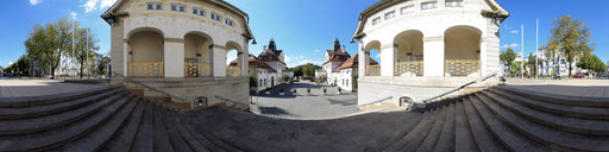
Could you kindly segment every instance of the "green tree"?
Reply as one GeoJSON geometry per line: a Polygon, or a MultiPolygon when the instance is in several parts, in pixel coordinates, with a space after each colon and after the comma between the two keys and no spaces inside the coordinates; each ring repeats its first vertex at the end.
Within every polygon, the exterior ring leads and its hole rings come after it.
{"type": "Polygon", "coordinates": [[[509,71],[511,71],[511,66],[513,63],[516,57],[516,53],[514,52],[512,48],[509,48],[505,51],[500,53],[500,59],[501,63],[502,63],[507,66],[509,71]]]}
{"type": "Polygon", "coordinates": [[[591,54],[587,54],[580,58],[580,59],[576,66],[582,68],[582,69],[586,69],[590,71],[589,74],[594,73],[602,72],[606,72],[607,71],[607,67],[602,61],[598,56],[591,54]]]}
{"type": "Polygon", "coordinates": [[[82,79],[86,69],[92,69],[90,68],[92,67],[86,68],[86,65],[95,66],[95,65],[90,64],[94,62],[95,53],[99,48],[96,44],[97,40],[94,39],[94,34],[90,32],[90,28],[80,28],[78,27],[78,23],[73,24],[76,26],[74,31],[76,31],[74,34],[74,49],[71,53],[71,55],[77,59],[80,67],[80,78],[82,79]],[[88,60],[88,65],[87,63],[88,60]]]}
{"type": "Polygon", "coordinates": [[[107,68],[108,63],[110,62],[110,58],[105,56],[99,61],[101,62],[98,62],[96,70],[97,70],[96,73],[98,73],[100,75],[106,75],[108,69],[107,68]]]}
{"type": "Polygon", "coordinates": [[[522,63],[519,61],[515,61],[511,66],[511,70],[512,76],[521,75],[520,64],[522,63]]]}
{"type": "MultiPolygon", "coordinates": [[[[562,17],[559,19],[554,19],[554,26],[551,30],[552,35],[549,39],[548,44],[548,48],[551,52],[545,54],[550,54],[556,56],[559,54],[566,58],[569,63],[573,63],[574,59],[582,55],[590,53],[592,51],[592,47],[589,43],[590,38],[589,27],[584,26],[584,22],[573,19],[571,16],[567,15],[562,17]]],[[[572,74],[572,64],[568,65],[569,76],[573,75],[572,74]]]]}
{"type": "Polygon", "coordinates": [[[533,76],[537,75],[536,57],[536,55],[533,55],[533,53],[529,53],[531,54],[528,57],[528,61],[524,64],[527,66],[528,66],[531,71],[530,75],[533,76]]]}
{"type": "Polygon", "coordinates": [[[35,60],[38,65],[37,66],[41,68],[50,68],[51,78],[54,79],[55,77],[55,71],[59,66],[61,58],[62,53],[67,50],[71,50],[71,43],[72,45],[71,37],[72,31],[71,33],[72,24],[68,21],[67,17],[65,17],[54,23],[49,23],[44,26],[39,24],[34,26],[33,30],[29,34],[29,38],[25,42],[26,50],[29,56],[36,56],[35,60]]]}

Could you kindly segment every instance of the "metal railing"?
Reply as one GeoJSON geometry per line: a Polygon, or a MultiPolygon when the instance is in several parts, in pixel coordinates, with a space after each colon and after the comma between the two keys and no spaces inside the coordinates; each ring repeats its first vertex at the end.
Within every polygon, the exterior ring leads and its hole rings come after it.
{"type": "Polygon", "coordinates": [[[380,65],[366,65],[365,74],[367,76],[380,76],[380,67],[381,69],[380,65]]]}
{"type": "Polygon", "coordinates": [[[468,60],[448,59],[446,60],[445,61],[445,73],[450,74],[450,76],[469,76],[470,74],[478,72],[480,69],[480,60],[468,60]]]}
{"type": "Polygon", "coordinates": [[[116,76],[122,77],[125,81],[130,82],[134,84],[138,85],[151,90],[155,92],[159,93],[174,99],[184,102],[186,102],[186,99],[169,93],[159,89],[153,87],[143,83],[136,80],[134,80],[121,74],[114,72],[112,73],[116,76]]]}
{"type": "Polygon", "coordinates": [[[237,66],[231,66],[227,67],[227,76],[232,77],[236,77],[241,76],[241,68],[237,66]]]}
{"type": "Polygon", "coordinates": [[[187,77],[192,77],[211,76],[212,74],[212,64],[208,63],[187,62],[186,62],[184,64],[184,75],[187,77]]]}
{"type": "Polygon", "coordinates": [[[128,65],[128,76],[133,77],[162,77],[164,72],[164,63],[162,62],[129,62],[128,65]]]}
{"type": "Polygon", "coordinates": [[[421,101],[426,104],[433,102],[435,100],[440,98],[458,91],[463,89],[471,85],[481,82],[485,81],[490,78],[494,77],[498,74],[497,73],[493,73],[486,76],[473,81],[472,81],[460,86],[461,87],[456,88],[441,94],[421,101]]]}
{"type": "Polygon", "coordinates": [[[409,74],[409,73],[413,74],[417,76],[422,76],[423,74],[423,61],[406,61],[404,62],[396,62],[394,67],[395,69],[395,75],[397,76],[401,76],[405,74],[409,74]]]}

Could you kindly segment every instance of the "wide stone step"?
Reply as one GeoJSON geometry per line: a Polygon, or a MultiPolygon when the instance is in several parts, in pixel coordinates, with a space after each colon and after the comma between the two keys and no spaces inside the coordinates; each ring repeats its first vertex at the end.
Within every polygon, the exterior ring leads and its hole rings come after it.
{"type": "Polygon", "coordinates": [[[583,106],[592,107],[605,108],[609,108],[609,97],[596,97],[574,96],[563,95],[557,94],[553,94],[542,92],[527,90],[522,90],[518,89],[508,86],[499,86],[495,88],[507,91],[513,94],[517,94],[525,97],[533,99],[552,103],[565,105],[572,106],[583,106]]]}
{"type": "Polygon", "coordinates": [[[162,118],[162,107],[158,106],[159,105],[154,105],[152,109],[153,109],[154,115],[154,133],[153,140],[154,138],[154,143],[153,148],[154,146],[154,151],[165,152],[172,152],[175,150],[174,149],[170,140],[169,141],[169,136],[165,127],[164,128],[164,123],[166,123],[162,118]]]}
{"type": "Polygon", "coordinates": [[[160,109],[162,114],[160,119],[162,119],[164,123],[163,122],[164,127],[167,131],[170,140],[175,151],[180,152],[193,152],[193,150],[187,142],[179,132],[177,131],[176,126],[182,124],[178,124],[172,123],[174,122],[169,119],[175,119],[168,116],[172,112],[168,109],[160,109]]]}
{"type": "Polygon", "coordinates": [[[465,99],[464,103],[464,107],[471,131],[474,138],[477,146],[480,151],[487,152],[499,152],[506,151],[502,144],[502,143],[497,142],[492,134],[481,119],[478,113],[473,106],[471,102],[471,96],[465,99]]]}
{"type": "Polygon", "coordinates": [[[465,110],[463,101],[459,102],[457,102],[455,116],[455,151],[458,152],[466,152],[479,151],[477,148],[475,141],[473,138],[467,118],[465,114],[465,110]]]}
{"type": "Polygon", "coordinates": [[[519,133],[515,130],[506,125],[501,121],[499,117],[496,117],[481,100],[486,100],[478,97],[480,96],[474,96],[470,99],[472,104],[492,134],[511,151],[551,151],[547,147],[519,133]]]}
{"type": "Polygon", "coordinates": [[[520,117],[499,105],[494,101],[482,96],[478,96],[489,108],[492,111],[505,123],[519,132],[539,142],[556,147],[561,148],[561,150],[576,151],[609,151],[609,138],[606,136],[595,136],[576,134],[562,131],[540,125],[524,118],[520,117]]]}
{"type": "Polygon", "coordinates": [[[445,118],[439,138],[434,150],[434,152],[439,152],[454,151],[455,147],[454,143],[455,133],[455,118],[456,104],[454,103],[450,103],[446,109],[443,110],[447,110],[447,115],[445,118]]]}
{"type": "Polygon", "coordinates": [[[74,92],[50,95],[39,96],[23,97],[0,97],[0,108],[17,108],[46,105],[53,104],[63,102],[70,101],[81,98],[98,94],[106,91],[115,90],[119,88],[118,86],[112,86],[110,87],[104,87],[74,92]]]}
{"type": "Polygon", "coordinates": [[[130,98],[124,97],[105,108],[99,111],[91,116],[76,122],[71,125],[39,133],[18,135],[6,136],[0,137],[0,151],[23,151],[46,150],[50,148],[54,148],[66,144],[79,137],[86,134],[95,129],[95,127],[100,125],[116,111],[122,107],[130,98]]]}
{"type": "Polygon", "coordinates": [[[414,128],[405,136],[396,141],[391,145],[384,150],[385,151],[412,151],[416,150],[416,149],[428,134],[432,127],[435,123],[436,119],[435,119],[439,112],[439,110],[434,109],[426,112],[430,114],[423,115],[426,117],[423,120],[419,121],[415,128],[414,128]],[[410,149],[411,150],[406,150],[406,149],[410,149]]]}
{"type": "Polygon", "coordinates": [[[154,149],[153,144],[154,146],[154,118],[153,103],[149,103],[145,105],[145,107],[144,112],[142,117],[142,121],[137,130],[137,133],[132,145],[130,151],[141,152],[152,152],[154,149]]]}
{"type": "MultiPolygon", "coordinates": [[[[199,126],[200,125],[195,125],[195,121],[197,121],[196,116],[197,116],[195,113],[194,115],[190,115],[190,116],[194,116],[189,119],[184,119],[181,121],[187,123],[187,125],[183,125],[189,130],[191,130],[197,133],[193,133],[196,134],[207,139],[202,141],[208,141],[212,143],[215,147],[219,147],[219,151],[238,152],[242,152],[243,150],[228,143],[215,137],[209,132],[206,131],[205,125],[199,126]]],[[[210,149],[213,151],[218,151],[215,149],[210,149]]]]}
{"type": "Polygon", "coordinates": [[[189,124],[181,122],[181,118],[179,117],[183,117],[186,115],[176,112],[169,112],[167,117],[172,119],[169,119],[169,122],[177,125],[173,125],[175,126],[177,131],[184,139],[187,143],[194,151],[201,152],[206,152],[211,151],[212,147],[214,147],[207,139],[195,137],[198,135],[195,131],[187,129],[183,126],[189,124]],[[209,147],[211,148],[206,148],[209,147]]]}
{"type": "Polygon", "coordinates": [[[134,102],[139,102],[135,109],[128,119],[126,124],[119,129],[115,136],[113,136],[111,140],[107,143],[104,146],[100,151],[105,152],[128,152],[133,144],[143,117],[145,108],[149,102],[144,101],[140,98],[136,98],[134,102]]]}
{"type": "Polygon", "coordinates": [[[116,134],[118,129],[124,124],[128,117],[130,117],[132,113],[134,108],[138,103],[132,97],[128,103],[119,111],[111,116],[104,124],[98,127],[92,131],[88,134],[75,141],[74,141],[63,147],[60,151],[69,152],[97,151],[99,151],[103,146],[106,143],[110,140],[112,136],[116,134]]]}
{"type": "Polygon", "coordinates": [[[444,122],[445,118],[449,116],[448,109],[444,108],[446,107],[440,107],[443,108],[439,115],[434,119],[437,121],[435,121],[433,126],[428,134],[422,142],[416,149],[417,152],[426,152],[433,151],[439,139],[444,122]]]}
{"type": "Polygon", "coordinates": [[[537,122],[548,127],[551,127],[565,131],[576,133],[579,133],[595,135],[609,135],[609,120],[592,120],[563,117],[556,115],[543,112],[518,104],[510,101],[493,93],[484,91],[481,93],[498,103],[505,108],[510,110],[521,117],[526,118],[532,121],[537,122]]]}
{"type": "Polygon", "coordinates": [[[96,102],[74,110],[61,113],[54,115],[49,115],[41,117],[29,119],[8,120],[0,121],[0,135],[13,135],[31,133],[55,128],[64,126],[76,121],[94,114],[99,110],[110,104],[118,99],[122,98],[126,94],[117,94],[107,98],[103,99],[102,101],[96,102]]]}
{"type": "Polygon", "coordinates": [[[82,107],[97,101],[101,100],[117,93],[120,90],[119,89],[111,90],[105,91],[95,95],[84,97],[77,99],[60,103],[46,105],[23,107],[16,107],[18,108],[10,107],[6,107],[0,108],[0,120],[7,120],[24,119],[50,115],[67,111],[82,107]]]}
{"type": "Polygon", "coordinates": [[[538,110],[547,112],[552,113],[558,115],[571,117],[585,119],[596,119],[609,120],[609,108],[585,107],[559,104],[541,101],[517,95],[515,95],[505,91],[496,89],[490,89],[490,91],[507,99],[538,110]]]}

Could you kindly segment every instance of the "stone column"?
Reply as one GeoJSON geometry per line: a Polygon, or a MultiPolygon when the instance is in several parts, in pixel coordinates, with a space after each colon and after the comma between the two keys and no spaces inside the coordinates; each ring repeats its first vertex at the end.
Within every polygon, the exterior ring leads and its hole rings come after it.
{"type": "Polygon", "coordinates": [[[432,77],[437,76],[444,76],[444,69],[445,61],[444,63],[445,58],[444,37],[442,36],[434,36],[432,37],[425,37],[424,40],[424,75],[425,77],[432,76],[432,77]]]}
{"type": "Polygon", "coordinates": [[[226,48],[223,46],[215,44],[214,43],[212,47],[213,49],[212,54],[213,62],[212,67],[213,65],[213,77],[225,77],[226,75],[227,64],[226,63],[226,48]]]}
{"type": "Polygon", "coordinates": [[[114,23],[112,24],[111,25],[111,53],[112,67],[111,71],[114,72],[127,76],[127,67],[128,63],[127,59],[128,55],[128,39],[125,38],[124,33],[124,29],[122,24],[118,24],[114,23]]]}
{"type": "MultiPolygon", "coordinates": [[[[358,52],[359,55],[358,56],[359,65],[358,66],[358,78],[362,78],[365,77],[366,64],[367,66],[369,63],[369,61],[367,57],[369,54],[370,53],[365,51],[367,50],[364,50],[364,47],[362,43],[360,43],[360,48],[358,52]]],[[[330,76],[328,75],[327,75],[328,77],[330,76]]]]}
{"type": "Polygon", "coordinates": [[[393,76],[394,74],[395,52],[396,52],[394,44],[393,43],[391,44],[387,44],[381,47],[380,55],[381,55],[380,61],[382,65],[381,66],[381,76],[393,76]]]}
{"type": "Polygon", "coordinates": [[[184,39],[174,38],[165,38],[164,45],[164,77],[167,78],[183,78],[184,76],[184,39]]]}

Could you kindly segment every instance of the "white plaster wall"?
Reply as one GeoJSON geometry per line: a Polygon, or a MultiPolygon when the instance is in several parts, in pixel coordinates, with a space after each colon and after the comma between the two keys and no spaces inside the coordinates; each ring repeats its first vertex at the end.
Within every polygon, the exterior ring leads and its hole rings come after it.
{"type": "MultiPolygon", "coordinates": [[[[392,49],[395,37],[402,32],[410,30],[417,30],[422,32],[424,36],[424,76],[443,76],[444,72],[443,63],[445,51],[444,36],[446,30],[452,27],[465,25],[470,26],[482,31],[481,37],[484,39],[481,45],[481,54],[486,55],[482,58],[484,74],[490,71],[497,71],[498,66],[498,60],[499,44],[498,37],[495,35],[498,30],[498,26],[488,23],[492,20],[486,18],[481,15],[481,10],[490,10],[490,7],[482,0],[470,0],[464,2],[464,7],[445,7],[442,0],[438,1],[438,7],[434,9],[421,10],[420,4],[423,0],[413,0],[400,3],[384,9],[369,17],[364,25],[363,33],[367,34],[360,41],[360,48],[363,48],[371,42],[377,41],[381,43],[381,72],[383,76],[388,76],[393,75],[393,64],[394,54],[392,49]],[[407,14],[401,14],[400,8],[414,4],[415,11],[407,14]],[[384,20],[384,14],[391,11],[396,11],[396,16],[388,20],[384,20]],[[381,22],[376,25],[372,25],[372,20],[381,16],[381,22]]],[[[361,76],[364,69],[360,69],[361,76]]]]}

